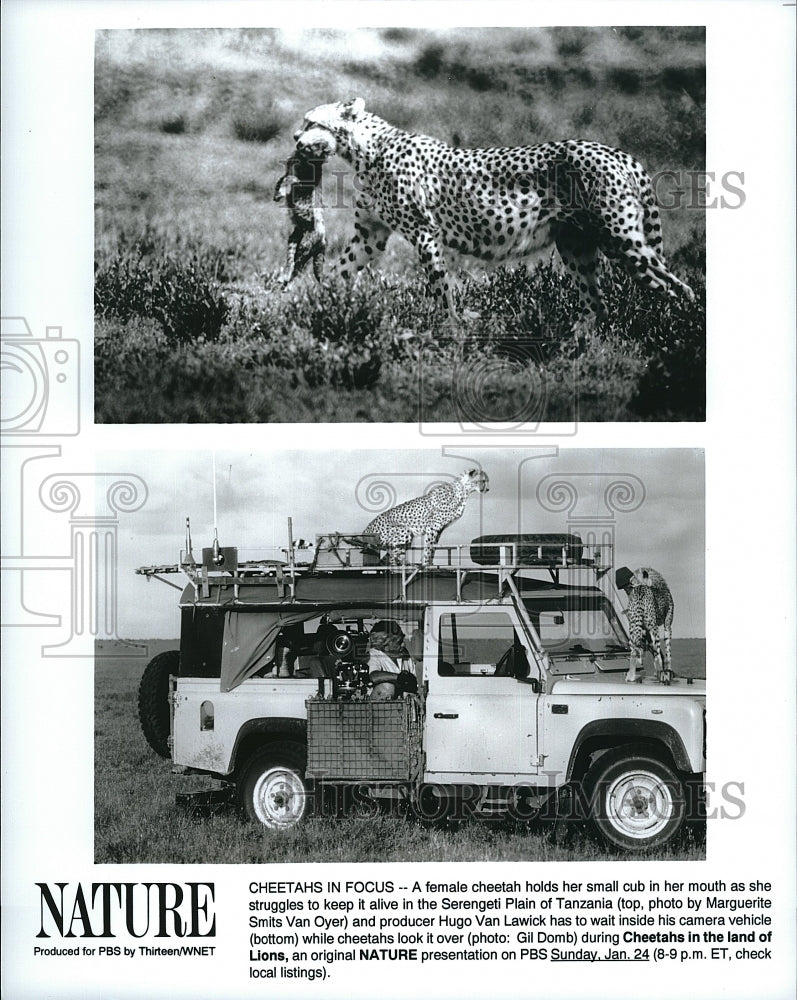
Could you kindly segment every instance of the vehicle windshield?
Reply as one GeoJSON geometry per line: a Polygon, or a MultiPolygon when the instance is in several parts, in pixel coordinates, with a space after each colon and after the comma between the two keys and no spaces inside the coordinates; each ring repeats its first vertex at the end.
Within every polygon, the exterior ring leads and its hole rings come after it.
{"type": "Polygon", "coordinates": [[[608,658],[627,656],[630,649],[622,625],[608,600],[602,596],[581,596],[564,595],[542,599],[524,599],[525,607],[546,651],[554,658],[563,657],[572,658],[596,656],[608,658]]]}

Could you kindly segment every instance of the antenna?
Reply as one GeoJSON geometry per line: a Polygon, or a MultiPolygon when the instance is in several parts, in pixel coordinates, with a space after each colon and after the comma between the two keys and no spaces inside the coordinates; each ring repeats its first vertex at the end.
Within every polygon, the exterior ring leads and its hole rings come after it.
{"type": "Polygon", "coordinates": [[[294,546],[292,518],[288,516],[288,554],[289,572],[291,583],[291,591],[293,597],[295,595],[296,573],[294,546]]]}
{"type": "Polygon", "coordinates": [[[213,497],[213,511],[214,537],[212,549],[212,560],[215,566],[221,565],[224,561],[224,557],[220,550],[217,527],[217,502],[216,479],[216,469],[215,450],[212,453],[212,475],[213,497]]]}
{"type": "Polygon", "coordinates": [[[294,575],[295,569],[294,545],[292,523],[292,518],[288,517],[288,558],[292,578],[294,575]]]}
{"type": "Polygon", "coordinates": [[[217,526],[217,501],[216,478],[216,467],[215,450],[212,454],[212,481],[213,503],[213,515],[214,533],[217,526]]]}

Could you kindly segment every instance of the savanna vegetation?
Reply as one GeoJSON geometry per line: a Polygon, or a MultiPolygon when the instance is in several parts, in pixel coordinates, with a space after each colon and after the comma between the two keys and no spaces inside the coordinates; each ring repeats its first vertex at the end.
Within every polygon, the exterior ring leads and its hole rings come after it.
{"type": "MultiPolygon", "coordinates": [[[[396,29],[292,34],[270,30],[100,32],[97,36],[95,82],[96,261],[95,266],[95,411],[100,422],[398,421],[681,420],[705,417],[704,211],[689,205],[687,174],[704,167],[704,29],[672,27],[421,31],[396,29]],[[531,263],[489,271],[464,258],[450,262],[460,272],[462,321],[451,326],[425,296],[425,280],[412,247],[394,235],[379,271],[365,272],[352,287],[330,275],[320,287],[304,276],[284,291],[278,281],[289,227],[288,215],[271,197],[292,148],[292,134],[308,107],[357,95],[391,123],[462,145],[509,145],[576,137],[617,145],[638,157],[653,176],[660,172],[665,248],[671,268],[697,291],[697,302],[662,301],[607,264],[604,281],[610,319],[593,338],[576,343],[571,330],[578,302],[570,279],[549,252],[531,263]]],[[[333,263],[353,232],[350,179],[341,160],[328,164],[324,180],[329,262],[333,263]]]]}
{"type": "MultiPolygon", "coordinates": [[[[179,648],[177,642],[151,641],[143,644],[99,643],[95,663],[95,863],[257,863],[423,861],[570,861],[623,860],[628,856],[609,852],[584,824],[569,823],[554,830],[551,823],[468,820],[429,826],[406,816],[316,817],[289,831],[266,831],[243,818],[231,804],[207,810],[186,810],[176,805],[177,794],[211,788],[210,778],[171,774],[171,762],[156,755],[149,747],[138,725],[137,688],[148,659],[163,650],[179,648]]],[[[705,856],[705,824],[686,827],[682,838],[669,847],[644,855],[659,860],[703,860],[705,856]]],[[[680,670],[697,675],[705,675],[705,652],[703,646],[693,652],[676,651],[680,670]]]]}

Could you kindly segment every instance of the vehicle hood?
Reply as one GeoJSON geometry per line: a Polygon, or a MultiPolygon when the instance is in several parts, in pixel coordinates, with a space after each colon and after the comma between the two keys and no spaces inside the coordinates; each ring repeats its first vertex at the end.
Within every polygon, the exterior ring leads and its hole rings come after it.
{"type": "Polygon", "coordinates": [[[705,699],[706,691],[706,683],[704,678],[691,679],[682,677],[675,677],[670,685],[663,684],[653,677],[645,677],[641,683],[626,683],[620,675],[591,674],[587,675],[567,675],[554,678],[550,691],[553,695],[594,695],[617,696],[682,696],[705,699]]]}

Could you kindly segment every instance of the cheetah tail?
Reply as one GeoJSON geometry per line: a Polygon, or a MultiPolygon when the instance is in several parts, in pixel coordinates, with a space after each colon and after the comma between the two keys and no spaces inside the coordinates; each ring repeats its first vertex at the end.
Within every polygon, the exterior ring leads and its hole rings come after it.
{"type": "Polygon", "coordinates": [[[663,246],[661,220],[658,206],[650,179],[646,177],[640,192],[640,199],[643,210],[643,228],[647,245],[654,250],[658,257],[663,261],[663,256],[662,252],[663,246]]]}

